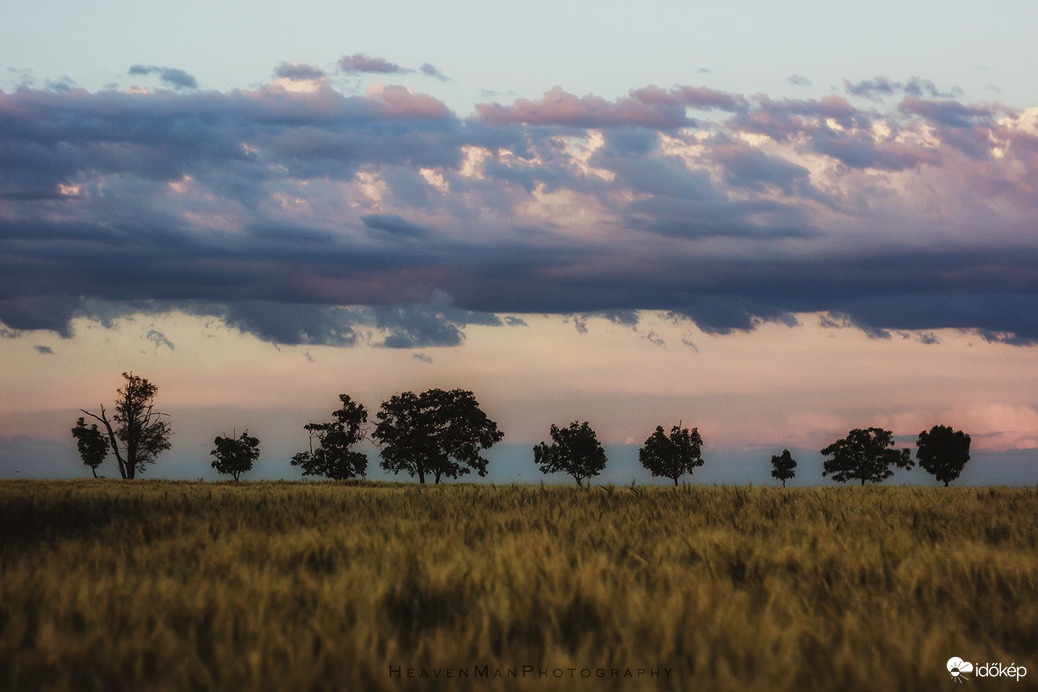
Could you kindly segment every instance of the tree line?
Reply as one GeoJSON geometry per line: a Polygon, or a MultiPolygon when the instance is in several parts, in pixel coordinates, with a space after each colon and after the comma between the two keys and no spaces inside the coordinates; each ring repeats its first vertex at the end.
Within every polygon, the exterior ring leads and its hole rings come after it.
{"type": "MultiPolygon", "coordinates": [[[[332,421],[303,425],[309,436],[308,449],[295,454],[289,463],[301,468],[303,475],[342,480],[367,476],[368,457],[352,448],[368,438],[379,447],[381,469],[398,474],[403,472],[425,484],[428,478],[437,483],[476,472],[481,478],[487,474],[488,459],[481,453],[503,439],[503,432],[481,409],[472,391],[431,389],[419,394],[407,391],[383,402],[370,429],[367,409],[346,394],[339,395],[341,407],[332,413],[332,421]]],[[[172,429],[166,415],[153,408],[158,387],[133,373],[123,373],[124,386],[119,389],[112,414],[100,405],[98,414],[84,409],[72,431],[81,458],[97,478],[97,470],[112,451],[122,479],[133,479],[171,445],[172,429]],[[103,425],[85,424],[87,415],[103,425]]],[[[840,482],[876,483],[892,476],[895,468],[911,469],[914,465],[909,449],[896,449],[892,431],[872,427],[855,430],[819,451],[825,458],[822,474],[840,482]]],[[[574,421],[566,427],[550,425],[551,445],[545,440],[533,447],[534,462],[543,474],[566,473],[580,486],[605,470],[606,454],[589,422],[574,421]]],[[[655,477],[669,478],[677,486],[681,478],[703,465],[703,440],[697,428],[687,428],[680,422],[667,432],[659,425],[639,449],[639,463],[655,477]]],[[[969,458],[970,436],[947,426],[938,425],[917,435],[916,460],[924,470],[946,486],[959,476],[969,458]]],[[[259,459],[260,440],[246,430],[238,436],[214,438],[212,468],[237,480],[259,459]]],[[[772,476],[784,484],[794,477],[797,463],[788,450],[771,458],[772,476]]]]}

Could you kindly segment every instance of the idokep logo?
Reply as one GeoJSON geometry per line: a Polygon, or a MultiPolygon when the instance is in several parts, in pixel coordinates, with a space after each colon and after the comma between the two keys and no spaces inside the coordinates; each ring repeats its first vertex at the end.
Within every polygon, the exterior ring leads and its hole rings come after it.
{"type": "Polygon", "coordinates": [[[1014,662],[1007,666],[1000,663],[973,664],[958,657],[952,657],[947,662],[946,667],[953,681],[960,683],[970,679],[966,674],[971,672],[978,678],[998,678],[1002,677],[1013,678],[1018,682],[1028,674],[1025,666],[1016,666],[1014,662]]]}
{"type": "Polygon", "coordinates": [[[962,683],[964,679],[970,679],[964,674],[974,672],[972,663],[965,661],[958,657],[951,657],[947,663],[947,669],[951,675],[953,681],[962,683]]]}

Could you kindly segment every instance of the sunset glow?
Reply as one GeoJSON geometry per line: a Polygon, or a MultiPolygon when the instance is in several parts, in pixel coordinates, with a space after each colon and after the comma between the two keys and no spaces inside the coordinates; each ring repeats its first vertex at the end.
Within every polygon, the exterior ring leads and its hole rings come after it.
{"type": "MultiPolygon", "coordinates": [[[[125,370],[154,381],[177,434],[155,475],[203,477],[212,437],[247,427],[261,439],[268,477],[297,477],[286,460],[305,440],[301,429],[346,392],[373,411],[391,394],[437,386],[470,388],[516,450],[543,440],[550,424],[589,419],[607,446],[636,448],[657,425],[684,422],[703,433],[707,468],[727,468],[726,482],[761,482],[760,469],[744,472],[730,460],[769,456],[788,446],[812,454],[853,427],[883,426],[910,447],[919,431],[941,422],[972,435],[977,483],[1038,483],[1038,93],[1021,79],[1015,54],[991,52],[995,64],[954,73],[904,40],[894,43],[903,74],[877,53],[827,65],[825,31],[772,66],[737,69],[738,55],[716,64],[671,27],[637,35],[635,45],[671,46],[688,68],[625,57],[626,31],[648,32],[633,15],[594,28],[573,5],[569,28],[592,32],[528,60],[537,80],[522,71],[514,38],[529,18],[467,18],[465,47],[380,33],[335,39],[315,28],[305,41],[251,43],[225,62],[128,41],[124,55],[51,47],[51,55],[14,35],[32,25],[32,10],[18,7],[5,28],[0,103],[0,477],[81,475],[69,429],[81,408],[111,399],[125,370]],[[508,27],[498,54],[487,54],[490,27],[508,27]],[[559,63],[559,83],[545,63],[559,63]]],[[[394,28],[414,38],[426,10],[413,5],[394,28]]],[[[771,34],[732,15],[730,25],[765,47],[771,34]]],[[[231,43],[240,18],[212,17],[231,43]]],[[[508,457],[496,479],[519,479],[515,457],[508,457]]],[[[1031,45],[1025,33],[998,36],[1007,47],[1031,45]]],[[[758,3],[750,16],[762,22],[770,10],[758,3]]]]}

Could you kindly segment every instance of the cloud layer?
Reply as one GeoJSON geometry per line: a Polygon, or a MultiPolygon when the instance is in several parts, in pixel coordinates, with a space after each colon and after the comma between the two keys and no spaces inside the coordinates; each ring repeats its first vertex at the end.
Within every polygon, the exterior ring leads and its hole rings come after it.
{"type": "MultiPolygon", "coordinates": [[[[666,311],[715,332],[752,329],[764,319],[796,324],[795,313],[826,313],[831,324],[854,325],[880,337],[892,330],[969,329],[991,339],[1029,345],[1038,340],[1038,109],[1017,112],[994,103],[963,104],[922,78],[900,83],[882,77],[847,86],[848,98],[783,99],[727,93],[699,86],[641,87],[616,100],[553,89],[539,98],[476,105],[473,117],[459,117],[433,96],[395,85],[371,87],[364,96],[336,92],[314,66],[281,63],[274,73],[285,80],[314,80],[313,90],[292,91],[279,84],[248,91],[199,91],[190,75],[166,68],[135,66],[136,73],[154,73],[177,90],[136,93],[22,89],[0,97],[0,323],[13,330],[50,329],[68,336],[70,320],[83,315],[103,321],[123,312],[180,309],[214,316],[275,343],[351,345],[366,330],[376,330],[384,346],[410,348],[461,343],[466,324],[514,324],[494,314],[666,311]]],[[[412,72],[382,59],[358,54],[341,59],[340,70],[391,75],[412,72]]]]}

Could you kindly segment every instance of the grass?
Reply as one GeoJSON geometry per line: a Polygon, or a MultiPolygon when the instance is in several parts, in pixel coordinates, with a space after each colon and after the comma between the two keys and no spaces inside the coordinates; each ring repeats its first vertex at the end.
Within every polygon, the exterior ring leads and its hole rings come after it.
{"type": "Polygon", "coordinates": [[[0,690],[229,689],[284,690],[509,689],[929,690],[952,684],[944,663],[951,657],[1027,666],[1030,674],[1012,689],[1035,689],[1038,673],[1038,493],[1033,489],[850,487],[797,489],[714,487],[593,488],[509,486],[257,482],[240,484],[89,480],[85,481],[0,481],[0,690]]]}

